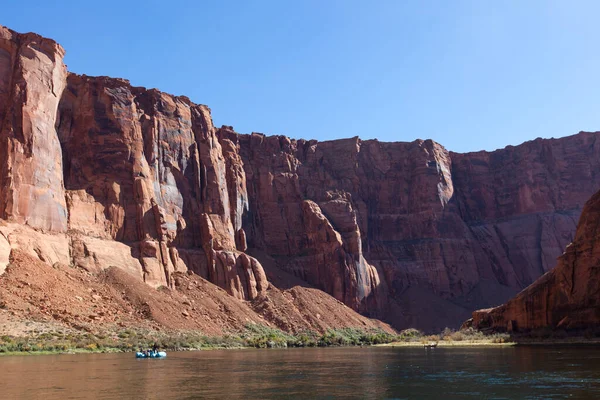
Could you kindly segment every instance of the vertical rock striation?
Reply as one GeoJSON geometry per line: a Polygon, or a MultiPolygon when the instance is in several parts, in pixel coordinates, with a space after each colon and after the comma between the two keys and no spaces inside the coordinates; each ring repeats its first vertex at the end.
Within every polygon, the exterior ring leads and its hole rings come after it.
{"type": "Polygon", "coordinates": [[[172,286],[170,276],[174,271],[191,269],[227,290],[232,295],[241,299],[251,299],[267,287],[264,271],[256,260],[244,254],[242,214],[247,208],[245,182],[239,159],[229,143],[223,148],[216,136],[208,107],[191,103],[187,98],[168,95],[155,90],[131,87],[128,81],[103,77],[95,78],[70,74],[67,80],[68,84],[60,105],[60,117],[57,123],[59,139],[64,150],[65,182],[69,207],[69,228],[85,235],[120,241],[131,245],[133,256],[140,260],[145,281],[154,286],[172,286]]]}
{"type": "Polygon", "coordinates": [[[54,127],[58,104],[65,85],[66,67],[63,62],[64,50],[55,42],[32,33],[22,35],[0,26],[0,155],[0,218],[40,229],[64,232],[67,228],[67,213],[62,178],[61,148],[54,127]]]}
{"type": "Polygon", "coordinates": [[[356,138],[321,142],[258,134],[243,135],[226,126],[215,130],[208,107],[192,103],[188,98],[131,86],[128,80],[67,74],[62,58],[65,52],[56,43],[33,34],[19,34],[0,27],[0,252],[0,270],[10,249],[18,248],[47,262],[65,262],[96,272],[116,265],[152,285],[173,287],[173,272],[191,270],[223,288],[238,299],[253,300],[268,289],[267,277],[277,277],[279,286],[303,284],[319,288],[355,310],[393,323],[397,327],[437,329],[458,324],[474,309],[504,302],[550,269],[566,244],[571,242],[583,202],[600,187],[600,144],[597,133],[583,133],[561,139],[537,140],[495,151],[457,154],[430,140],[388,143],[356,138]]]}
{"type": "Polygon", "coordinates": [[[436,142],[419,140],[409,143],[385,143],[355,138],[326,142],[291,140],[282,136],[238,135],[229,127],[222,127],[217,135],[237,144],[245,167],[250,211],[244,225],[249,245],[275,257],[279,267],[326,291],[355,309],[370,315],[384,318],[398,326],[416,326],[433,329],[454,325],[474,308],[501,302],[518,292],[550,268],[563,247],[572,240],[575,224],[585,198],[599,188],[597,133],[584,133],[557,140],[537,140],[495,151],[461,154],[449,152],[436,142]]]}

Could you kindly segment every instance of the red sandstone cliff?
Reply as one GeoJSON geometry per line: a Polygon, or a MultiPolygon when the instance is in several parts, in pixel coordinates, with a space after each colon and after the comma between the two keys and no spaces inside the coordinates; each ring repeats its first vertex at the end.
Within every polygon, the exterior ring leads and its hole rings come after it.
{"type": "Polygon", "coordinates": [[[5,260],[10,249],[21,248],[49,263],[58,261],[98,272],[113,265],[123,268],[153,286],[173,286],[172,273],[191,269],[240,299],[252,299],[269,287],[264,271],[258,261],[244,253],[246,246],[240,216],[247,206],[244,175],[235,155],[223,149],[216,136],[208,107],[193,104],[187,99],[131,86],[125,80],[67,75],[63,60],[64,50],[54,42],[33,34],[21,35],[2,27],[0,33],[0,151],[3,155],[0,166],[0,216],[5,222],[0,227],[2,235],[0,260],[5,260]]]}
{"type": "Polygon", "coordinates": [[[55,41],[32,34],[21,35],[0,26],[0,155],[0,218],[41,229],[63,232],[67,230],[67,214],[62,179],[61,148],[54,127],[58,104],[65,86],[67,73],[63,60],[64,50],[55,41]]]}
{"type": "Polygon", "coordinates": [[[451,153],[435,142],[419,140],[411,143],[382,143],[374,140],[362,141],[357,138],[325,142],[293,140],[283,137],[267,137],[259,134],[239,135],[225,126],[217,134],[237,143],[246,171],[250,210],[244,226],[250,248],[257,248],[275,257],[280,267],[324,290],[361,312],[387,320],[400,327],[413,326],[432,329],[455,325],[473,309],[503,301],[524,288],[549,269],[566,244],[571,242],[582,204],[600,185],[600,177],[596,173],[600,151],[596,133],[584,133],[557,140],[537,140],[497,151],[462,154],[451,153]]]}
{"type": "Polygon", "coordinates": [[[174,271],[192,270],[227,290],[230,294],[241,299],[252,299],[269,287],[262,266],[253,258],[243,253],[246,247],[240,216],[247,206],[245,180],[235,155],[223,148],[217,139],[208,107],[192,104],[187,98],[171,96],[157,91],[131,87],[126,80],[69,75],[66,90],[59,107],[59,117],[56,123],[64,158],[64,178],[69,215],[73,262],[77,265],[97,270],[107,267],[102,248],[98,246],[92,261],[88,255],[92,247],[101,240],[117,240],[131,247],[129,264],[132,270],[137,269],[146,282],[155,286],[172,284],[170,277],[174,271]]]}
{"type": "Polygon", "coordinates": [[[573,243],[568,245],[563,255],[559,257],[557,265],[504,305],[491,309],[473,312],[473,326],[479,329],[490,328],[497,330],[527,330],[546,327],[572,329],[578,329],[600,325],[600,191],[586,203],[581,216],[573,243]]]}
{"type": "Polygon", "coordinates": [[[441,328],[458,324],[474,309],[503,302],[549,270],[575,232],[575,224],[585,200],[600,187],[598,133],[584,133],[560,139],[538,140],[492,152],[454,154],[431,140],[388,143],[356,138],[323,142],[290,139],[283,136],[241,135],[229,127],[214,128],[209,109],[185,98],[131,86],[127,80],[67,74],[62,59],[64,51],[54,42],[32,34],[20,35],[2,27],[0,38],[0,151],[5,156],[0,161],[0,274],[13,250],[21,250],[45,262],[77,266],[95,274],[114,265],[152,286],[175,287],[174,275],[191,270],[241,300],[261,299],[272,285],[285,289],[300,285],[316,287],[363,314],[387,320],[397,327],[441,328]]]}

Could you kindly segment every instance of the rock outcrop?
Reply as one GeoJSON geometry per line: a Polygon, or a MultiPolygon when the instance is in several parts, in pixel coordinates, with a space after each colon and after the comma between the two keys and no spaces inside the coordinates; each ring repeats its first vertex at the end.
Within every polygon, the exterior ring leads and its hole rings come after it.
{"type": "MultiPolygon", "coordinates": [[[[244,178],[239,159],[227,143],[224,149],[216,136],[208,107],[192,104],[187,98],[168,95],[157,91],[133,87],[125,80],[71,75],[67,78],[67,88],[59,106],[58,133],[64,152],[65,187],[69,206],[69,229],[87,236],[123,242],[131,246],[133,257],[140,260],[145,281],[154,286],[172,286],[171,275],[176,271],[192,270],[222,287],[237,298],[251,300],[268,287],[262,265],[244,253],[245,245],[241,214],[247,209],[247,197],[244,178]]],[[[85,264],[85,252],[75,252],[85,264]]]]}
{"type": "Polygon", "coordinates": [[[499,331],[526,331],[539,328],[581,329],[600,325],[600,191],[586,203],[581,216],[573,243],[568,245],[563,255],[559,257],[557,265],[504,305],[491,309],[477,311],[473,313],[472,326],[479,329],[491,329],[499,331]]]}
{"type": "Polygon", "coordinates": [[[354,138],[322,142],[258,134],[238,134],[230,127],[214,128],[208,107],[192,103],[188,98],[131,86],[128,80],[67,74],[62,59],[65,51],[56,43],[33,34],[21,35],[4,28],[0,29],[0,184],[0,272],[11,250],[18,249],[49,263],[60,262],[96,273],[115,265],[154,287],[175,287],[173,275],[191,270],[241,300],[259,299],[270,287],[267,277],[288,276],[277,281],[279,289],[289,289],[299,281],[306,286],[321,289],[356,311],[391,322],[395,326],[434,329],[457,325],[475,309],[502,303],[549,270],[566,245],[571,242],[583,202],[600,187],[600,134],[583,132],[563,139],[540,139],[496,151],[457,154],[430,140],[388,143],[354,138]]]}
{"type": "MultiPolygon", "coordinates": [[[[230,147],[223,149],[216,136],[208,107],[192,104],[187,98],[171,96],[157,91],[131,87],[126,80],[68,75],[63,60],[64,50],[53,41],[34,34],[19,34],[2,27],[0,33],[0,161],[0,217],[9,223],[4,230],[10,230],[1,247],[19,248],[49,262],[58,260],[96,272],[116,264],[153,286],[174,286],[171,277],[174,272],[191,269],[223,287],[236,298],[250,300],[269,287],[260,262],[245,254],[245,234],[241,224],[242,214],[247,208],[245,180],[239,158],[230,147]],[[42,232],[61,239],[50,251],[39,236],[42,232]]],[[[6,256],[2,253],[0,260],[4,268],[6,256]]]]}
{"type": "Polygon", "coordinates": [[[0,155],[0,218],[31,226],[40,229],[65,232],[67,228],[67,213],[62,178],[62,169],[61,148],[54,127],[58,104],[65,86],[67,73],[63,60],[64,50],[55,41],[33,34],[20,35],[0,25],[0,155]]]}
{"type": "Polygon", "coordinates": [[[217,134],[237,144],[245,168],[250,210],[244,226],[249,247],[258,249],[277,258],[279,267],[326,291],[355,309],[372,316],[386,319],[398,327],[416,326],[427,329],[439,329],[467,318],[472,309],[500,303],[517,293],[551,268],[555,259],[572,239],[582,204],[600,185],[600,176],[596,174],[600,151],[596,133],[584,133],[561,139],[537,140],[497,151],[461,154],[449,152],[436,142],[419,140],[411,143],[383,143],[375,140],[363,141],[357,138],[326,142],[291,140],[282,136],[238,135],[229,127],[222,127],[217,134]]]}

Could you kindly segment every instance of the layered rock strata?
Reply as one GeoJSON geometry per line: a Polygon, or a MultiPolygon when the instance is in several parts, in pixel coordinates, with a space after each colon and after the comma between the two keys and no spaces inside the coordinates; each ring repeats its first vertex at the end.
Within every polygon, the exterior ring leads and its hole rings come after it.
{"type": "Polygon", "coordinates": [[[250,211],[244,226],[249,247],[260,249],[276,258],[280,267],[324,290],[361,312],[388,320],[400,327],[413,326],[432,329],[454,326],[474,308],[500,303],[521,290],[549,269],[566,244],[572,240],[576,222],[585,199],[600,186],[598,167],[599,144],[596,133],[584,133],[561,139],[541,139],[496,151],[461,154],[449,152],[431,140],[406,143],[384,143],[373,140],[363,141],[357,138],[326,142],[291,140],[282,136],[238,135],[229,127],[222,127],[217,134],[237,144],[246,172],[250,211]]]}
{"type": "Polygon", "coordinates": [[[491,309],[477,311],[473,313],[473,320],[468,322],[477,329],[491,329],[499,331],[526,331],[539,328],[582,329],[600,325],[600,191],[586,203],[581,216],[573,243],[569,244],[563,254],[559,257],[556,267],[542,276],[504,305],[491,309]]]}
{"type": "Polygon", "coordinates": [[[132,86],[127,80],[66,74],[62,48],[50,39],[0,29],[0,213],[0,271],[11,249],[18,248],[49,263],[59,261],[95,272],[117,265],[152,286],[174,287],[173,273],[191,270],[240,299],[251,301],[269,289],[268,275],[294,277],[277,281],[281,287],[303,284],[323,290],[356,311],[392,322],[396,327],[441,328],[458,324],[474,309],[504,302],[550,269],[573,236],[583,202],[600,187],[598,133],[584,133],[560,139],[540,139],[496,151],[457,154],[430,140],[387,143],[356,138],[322,142],[258,134],[243,135],[226,126],[215,129],[207,106],[194,104],[188,98],[132,86]]]}

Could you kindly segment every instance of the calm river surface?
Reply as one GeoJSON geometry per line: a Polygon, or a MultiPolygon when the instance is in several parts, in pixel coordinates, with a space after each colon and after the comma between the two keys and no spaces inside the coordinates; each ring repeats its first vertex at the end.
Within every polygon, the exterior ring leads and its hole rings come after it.
{"type": "Polygon", "coordinates": [[[366,348],[289,349],[275,350],[235,350],[170,353],[166,359],[136,360],[133,354],[108,354],[0,357],[0,399],[68,399],[75,398],[132,399],[252,398],[263,399],[298,398],[330,398],[469,399],[600,399],[600,349],[596,347],[515,347],[493,348],[366,348]]]}

